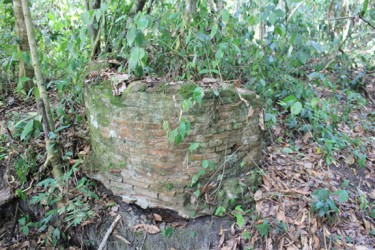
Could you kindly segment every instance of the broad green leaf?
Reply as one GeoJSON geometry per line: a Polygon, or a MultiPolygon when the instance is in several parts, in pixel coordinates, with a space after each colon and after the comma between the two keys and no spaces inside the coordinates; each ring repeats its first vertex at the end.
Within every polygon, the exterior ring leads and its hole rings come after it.
{"type": "Polygon", "coordinates": [[[322,48],[321,48],[320,44],[314,41],[311,41],[311,44],[318,53],[321,53],[322,52],[322,48]]]}
{"type": "Polygon", "coordinates": [[[183,138],[181,134],[178,134],[176,137],[176,144],[178,145],[182,142],[183,138]]]}
{"type": "Polygon", "coordinates": [[[26,236],[28,236],[29,232],[29,227],[27,226],[23,226],[22,229],[22,233],[26,236]]]}
{"type": "Polygon", "coordinates": [[[275,22],[277,21],[277,15],[274,13],[272,13],[268,15],[268,20],[272,25],[276,23],[275,22]]]}
{"type": "Polygon", "coordinates": [[[86,35],[87,27],[82,27],[80,30],[79,36],[80,40],[80,50],[83,50],[85,46],[86,42],[86,35]]]}
{"type": "Polygon", "coordinates": [[[330,199],[327,199],[327,203],[332,210],[336,212],[338,212],[338,209],[334,201],[330,199]]]}
{"type": "Polygon", "coordinates": [[[215,57],[217,59],[222,59],[224,56],[224,52],[220,49],[216,52],[215,57]]]}
{"type": "Polygon", "coordinates": [[[207,69],[203,69],[199,71],[199,74],[206,74],[210,72],[211,71],[207,69]]]}
{"type": "Polygon", "coordinates": [[[91,24],[90,21],[90,12],[86,11],[87,12],[84,12],[81,14],[81,18],[82,20],[85,25],[89,25],[91,24]]]}
{"type": "Polygon", "coordinates": [[[131,46],[133,43],[136,37],[136,32],[135,28],[130,28],[127,33],[127,36],[126,37],[128,46],[131,46]]]}
{"type": "Polygon", "coordinates": [[[302,110],[302,106],[301,102],[296,102],[292,104],[291,107],[291,113],[294,115],[298,115],[302,110]]]}
{"type": "Polygon", "coordinates": [[[142,31],[144,31],[148,26],[148,21],[147,17],[143,14],[140,14],[140,15],[137,20],[137,27],[142,31]]]}
{"type": "Polygon", "coordinates": [[[256,18],[254,16],[250,16],[249,18],[248,16],[247,22],[249,26],[251,26],[255,24],[256,22],[256,18]]]}
{"type": "Polygon", "coordinates": [[[188,112],[192,104],[190,99],[186,100],[184,100],[182,104],[182,108],[184,112],[188,112]]]}
{"type": "Polygon", "coordinates": [[[64,125],[66,126],[61,126],[55,130],[55,133],[57,133],[65,129],[65,128],[69,128],[71,126],[69,125],[64,125]]]}
{"type": "Polygon", "coordinates": [[[186,134],[190,134],[190,127],[191,125],[189,120],[187,120],[185,121],[186,127],[186,134]]]}
{"type": "Polygon", "coordinates": [[[17,91],[21,91],[23,87],[23,83],[28,81],[31,80],[29,77],[23,76],[19,79],[17,86],[17,91]]]}
{"type": "Polygon", "coordinates": [[[202,166],[205,170],[209,165],[209,164],[208,160],[203,160],[202,162],[202,166]]]}
{"type": "Polygon", "coordinates": [[[269,223],[267,219],[264,219],[264,222],[261,224],[255,225],[255,227],[258,231],[262,237],[264,237],[268,235],[270,227],[269,223]]]}
{"type": "Polygon", "coordinates": [[[244,218],[242,214],[238,212],[232,214],[236,217],[236,222],[240,229],[242,229],[245,223],[245,222],[244,218]]]}
{"type": "Polygon", "coordinates": [[[223,216],[224,215],[226,210],[225,207],[221,206],[220,206],[216,208],[215,212],[215,216],[223,216]]]}
{"type": "Polygon", "coordinates": [[[278,35],[283,36],[285,35],[285,30],[283,26],[279,25],[277,25],[274,30],[275,35],[276,34],[280,34],[278,35]]]}
{"type": "Polygon", "coordinates": [[[193,176],[192,179],[192,185],[196,184],[199,178],[199,174],[198,176],[197,174],[193,176]]]}
{"type": "Polygon", "coordinates": [[[297,101],[296,97],[294,95],[291,95],[287,96],[287,97],[283,99],[283,103],[284,102],[288,104],[292,103],[297,101]]]}
{"type": "Polygon", "coordinates": [[[127,15],[124,15],[120,16],[120,17],[116,19],[115,23],[117,23],[123,19],[127,18],[127,15]]]}
{"type": "Polygon", "coordinates": [[[218,29],[218,25],[216,22],[212,27],[211,29],[210,36],[211,40],[216,34],[218,29]]]}
{"type": "Polygon", "coordinates": [[[56,138],[56,134],[55,133],[51,131],[51,132],[48,133],[49,140],[50,139],[52,140],[56,138]]]}
{"type": "Polygon", "coordinates": [[[189,147],[189,151],[192,152],[196,150],[197,148],[198,150],[199,144],[200,143],[192,143],[189,147]]]}
{"type": "Polygon", "coordinates": [[[334,193],[338,195],[338,200],[340,203],[347,202],[349,198],[349,194],[348,191],[344,190],[339,190],[334,193]]]}
{"type": "Polygon", "coordinates": [[[229,22],[228,21],[230,16],[230,14],[227,10],[223,9],[222,12],[222,16],[221,14],[222,18],[222,22],[225,24],[229,22]]]}
{"type": "Polygon", "coordinates": [[[34,120],[30,120],[26,125],[24,129],[21,134],[20,139],[23,140],[33,132],[34,122],[34,120]]]}
{"type": "Polygon", "coordinates": [[[366,0],[363,2],[363,6],[362,9],[360,13],[361,18],[362,17],[366,14],[368,6],[368,2],[370,1],[366,0]]]}
{"type": "Polygon", "coordinates": [[[180,122],[179,131],[180,136],[181,134],[182,139],[184,138],[186,130],[186,125],[184,121],[182,121],[180,122]]]}
{"type": "Polygon", "coordinates": [[[26,217],[23,217],[18,220],[18,221],[20,225],[24,226],[26,223],[26,217]]]}
{"type": "Polygon", "coordinates": [[[145,56],[145,50],[143,48],[137,47],[133,47],[131,51],[129,62],[129,69],[131,70],[135,69],[135,68],[143,57],[145,56]]]}
{"type": "Polygon", "coordinates": [[[318,105],[319,101],[319,98],[315,97],[311,99],[310,104],[312,108],[314,108],[318,105]]]}
{"type": "Polygon", "coordinates": [[[94,15],[96,19],[96,20],[98,23],[102,14],[102,10],[100,9],[98,9],[94,11],[94,15]]]}
{"type": "Polygon", "coordinates": [[[197,189],[194,193],[197,198],[199,198],[199,197],[201,193],[200,189],[197,189]]]}
{"type": "Polygon", "coordinates": [[[193,95],[195,101],[199,104],[201,103],[204,93],[203,91],[200,87],[196,87],[194,90],[193,95]]]}

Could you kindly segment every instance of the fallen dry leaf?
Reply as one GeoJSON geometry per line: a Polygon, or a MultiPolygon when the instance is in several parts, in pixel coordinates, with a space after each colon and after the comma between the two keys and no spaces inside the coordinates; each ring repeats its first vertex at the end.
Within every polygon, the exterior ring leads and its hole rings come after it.
{"type": "Polygon", "coordinates": [[[263,110],[259,113],[259,125],[262,131],[263,130],[264,132],[265,128],[264,123],[264,119],[263,110]]]}
{"type": "Polygon", "coordinates": [[[172,227],[178,227],[182,228],[186,227],[188,223],[185,221],[174,221],[176,222],[172,222],[172,227]]]}
{"type": "Polygon", "coordinates": [[[201,81],[201,82],[206,84],[211,83],[216,83],[220,80],[213,78],[203,78],[201,81]]]}
{"type": "Polygon", "coordinates": [[[250,108],[249,108],[247,116],[248,116],[248,122],[252,121],[251,120],[251,116],[252,117],[254,113],[254,109],[250,106],[250,108]]]}
{"type": "Polygon", "coordinates": [[[282,222],[286,222],[285,212],[281,210],[277,213],[276,219],[277,217],[277,220],[282,222]]]}
{"type": "Polygon", "coordinates": [[[138,224],[133,227],[133,231],[137,231],[137,230],[141,231],[145,231],[150,234],[156,234],[160,232],[160,230],[157,226],[153,225],[145,224],[138,224]]]}
{"type": "Polygon", "coordinates": [[[352,154],[348,155],[345,159],[345,163],[349,165],[353,165],[355,163],[355,159],[353,155],[352,154]]]}
{"type": "Polygon", "coordinates": [[[156,221],[161,222],[162,221],[162,217],[158,214],[155,213],[151,216],[153,216],[153,220],[156,221]]]}
{"type": "Polygon", "coordinates": [[[129,241],[124,237],[120,235],[116,234],[114,234],[114,236],[126,244],[131,245],[131,242],[129,241]]]}
{"type": "Polygon", "coordinates": [[[255,192],[254,196],[254,200],[257,201],[261,199],[262,199],[263,193],[261,189],[259,189],[255,192]]]}
{"type": "Polygon", "coordinates": [[[368,193],[368,195],[371,199],[375,199],[375,189],[372,190],[372,191],[368,193]]]}

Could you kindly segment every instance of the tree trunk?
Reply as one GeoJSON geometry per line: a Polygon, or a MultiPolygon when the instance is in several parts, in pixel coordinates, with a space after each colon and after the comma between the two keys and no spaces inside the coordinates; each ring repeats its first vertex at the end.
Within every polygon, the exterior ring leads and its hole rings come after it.
{"type": "Polygon", "coordinates": [[[188,23],[189,25],[192,15],[193,17],[196,12],[196,0],[186,0],[185,3],[185,18],[187,25],[188,23]]]}
{"type": "Polygon", "coordinates": [[[137,12],[142,11],[146,3],[146,0],[135,0],[133,3],[130,13],[130,14],[135,15],[137,12]]]}
{"type": "MultiPolygon", "coordinates": [[[[100,52],[100,20],[95,20],[97,21],[90,25],[91,41],[91,52],[90,59],[96,59],[100,52]]],[[[91,0],[93,1],[89,3],[89,6],[90,10],[96,10],[100,8],[101,4],[101,0],[91,0]]],[[[86,0],[88,1],[90,0],[86,0]]]]}
{"type": "Polygon", "coordinates": [[[36,101],[38,105],[38,110],[39,114],[43,117],[42,121],[43,129],[45,134],[45,138],[47,154],[47,158],[45,166],[50,162],[53,168],[52,173],[54,177],[58,182],[62,174],[60,162],[61,160],[61,152],[57,144],[51,141],[49,136],[49,132],[54,131],[55,127],[53,118],[50,106],[50,102],[47,93],[45,85],[43,79],[40,66],[33,28],[30,10],[28,0],[22,0],[23,14],[26,26],[27,36],[30,47],[30,50],[32,62],[34,68],[37,86],[37,91],[35,91],[35,95],[36,101]]]}
{"type": "Polygon", "coordinates": [[[217,12],[220,13],[224,6],[223,0],[215,0],[217,8],[217,12]]]}
{"type": "Polygon", "coordinates": [[[19,47],[18,45],[19,50],[23,55],[19,63],[19,73],[18,75],[19,79],[26,77],[30,78],[30,80],[23,83],[23,88],[27,93],[33,86],[34,70],[31,64],[29,59],[30,55],[29,43],[28,42],[25,21],[23,15],[22,4],[21,0],[13,0],[13,10],[15,18],[16,24],[16,30],[19,40],[19,47]]]}

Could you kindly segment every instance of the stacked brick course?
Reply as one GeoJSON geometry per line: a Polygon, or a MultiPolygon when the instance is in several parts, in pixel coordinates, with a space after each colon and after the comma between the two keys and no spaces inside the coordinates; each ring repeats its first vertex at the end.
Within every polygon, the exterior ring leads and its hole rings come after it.
{"type": "MultiPolygon", "coordinates": [[[[92,147],[92,153],[86,167],[86,171],[91,177],[100,181],[116,195],[121,196],[125,202],[133,202],[144,208],[149,207],[155,207],[171,209],[186,217],[194,211],[197,215],[210,213],[214,210],[208,206],[201,207],[195,204],[196,200],[188,187],[192,178],[202,167],[202,160],[212,160],[219,171],[209,171],[201,178],[215,186],[219,175],[224,173],[221,185],[228,179],[239,178],[255,164],[259,162],[260,156],[261,133],[258,125],[260,108],[258,98],[255,94],[248,92],[239,96],[234,88],[228,87],[221,89],[219,96],[214,95],[212,90],[206,87],[202,105],[196,105],[187,113],[181,114],[191,122],[190,134],[185,137],[181,144],[177,145],[170,143],[163,128],[163,122],[168,121],[171,128],[177,127],[180,119],[182,98],[178,91],[179,87],[175,85],[168,89],[167,83],[163,89],[167,88],[167,93],[159,88],[149,89],[143,92],[131,87],[121,96],[113,96],[110,83],[104,82],[97,85],[88,85],[85,90],[85,99],[89,118],[92,147]],[[191,153],[188,149],[191,143],[199,143],[199,148],[191,153]],[[244,168],[239,166],[244,159],[248,162],[244,168]],[[255,112],[249,117],[250,108],[255,112]]],[[[145,84],[141,82],[133,82],[132,86],[145,84]]]]}

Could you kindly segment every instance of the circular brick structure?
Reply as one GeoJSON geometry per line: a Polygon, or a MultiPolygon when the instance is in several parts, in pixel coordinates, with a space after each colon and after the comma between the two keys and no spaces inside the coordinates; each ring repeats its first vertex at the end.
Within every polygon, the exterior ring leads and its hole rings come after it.
{"type": "Polygon", "coordinates": [[[217,206],[226,206],[234,201],[252,200],[251,189],[258,181],[251,171],[260,160],[261,146],[261,131],[258,125],[260,108],[259,99],[254,93],[241,89],[237,89],[223,83],[214,91],[209,86],[203,87],[204,93],[201,105],[196,104],[186,113],[181,110],[182,101],[189,98],[189,89],[197,85],[190,83],[160,83],[150,87],[143,81],[132,82],[121,96],[113,96],[112,86],[110,82],[104,81],[99,84],[88,85],[85,89],[85,99],[89,120],[92,152],[85,166],[86,173],[92,178],[99,180],[116,195],[121,196],[124,201],[137,204],[143,208],[163,208],[175,210],[183,217],[212,214],[217,206]],[[163,123],[168,122],[171,129],[177,127],[181,118],[190,120],[190,132],[179,145],[169,140],[163,127],[163,123]],[[192,151],[188,148],[194,143],[200,147],[192,151]],[[195,183],[192,179],[198,176],[199,180],[195,183]],[[208,160],[210,167],[205,166],[208,160]]]}

